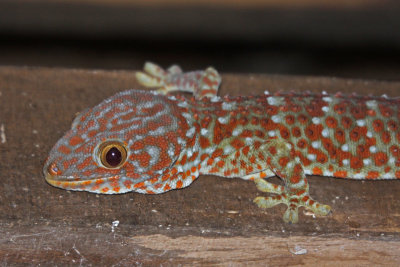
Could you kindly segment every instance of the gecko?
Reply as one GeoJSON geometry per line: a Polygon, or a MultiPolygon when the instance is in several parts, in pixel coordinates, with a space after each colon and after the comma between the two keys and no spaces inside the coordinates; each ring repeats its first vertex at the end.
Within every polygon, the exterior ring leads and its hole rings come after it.
{"type": "Polygon", "coordinates": [[[86,191],[101,194],[119,194],[129,192],[156,194],[187,187],[201,175],[207,174],[229,178],[240,178],[253,181],[259,190],[269,194],[254,198],[254,203],[261,208],[270,208],[280,204],[288,205],[282,219],[291,224],[299,221],[298,210],[303,207],[319,216],[330,215],[331,207],[314,200],[309,193],[309,186],[306,175],[312,175],[361,180],[400,179],[400,123],[400,98],[320,93],[300,92],[280,92],[254,96],[216,96],[222,79],[212,66],[203,71],[184,72],[176,64],[165,70],[156,64],[146,62],[143,72],[136,72],[137,80],[144,86],[158,90],[131,90],[120,92],[97,105],[80,112],[73,121],[71,128],[52,148],[43,168],[45,179],[52,186],[69,190],[86,191]],[[280,177],[283,185],[270,183],[266,179],[275,176],[280,177]]]}

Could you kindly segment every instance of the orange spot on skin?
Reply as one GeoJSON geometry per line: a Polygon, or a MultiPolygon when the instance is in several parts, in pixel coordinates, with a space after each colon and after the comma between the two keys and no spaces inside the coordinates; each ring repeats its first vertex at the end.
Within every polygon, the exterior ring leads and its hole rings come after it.
{"type": "Polygon", "coordinates": [[[201,161],[203,161],[210,156],[207,154],[202,154],[200,157],[201,161]]]}
{"type": "Polygon", "coordinates": [[[219,168],[223,168],[225,164],[225,162],[223,161],[219,161],[218,160],[217,165],[219,168]]]}
{"type": "Polygon", "coordinates": [[[300,139],[297,143],[297,147],[298,147],[302,149],[306,148],[307,146],[307,141],[304,139],[300,139]]]}
{"type": "Polygon", "coordinates": [[[386,105],[380,104],[379,107],[381,114],[385,117],[391,117],[393,113],[392,109],[386,105]]]}
{"type": "Polygon", "coordinates": [[[181,165],[185,165],[186,163],[187,157],[186,153],[184,156],[183,154],[181,161],[178,163],[181,165]]]}
{"type": "Polygon", "coordinates": [[[223,150],[220,148],[217,149],[212,153],[211,158],[213,158],[213,159],[221,157],[223,153],[223,150]]]}
{"type": "Polygon", "coordinates": [[[315,166],[312,170],[313,174],[316,175],[322,175],[323,173],[324,172],[320,169],[322,168],[316,167],[315,166]]]}
{"type": "Polygon", "coordinates": [[[337,141],[341,143],[345,143],[346,140],[344,131],[342,129],[338,128],[339,129],[336,129],[335,133],[335,137],[337,141]]]}
{"type": "Polygon", "coordinates": [[[305,133],[308,138],[313,141],[320,139],[321,135],[321,134],[323,127],[321,124],[311,124],[305,129],[305,133]]]}
{"type": "Polygon", "coordinates": [[[336,177],[343,178],[347,178],[347,171],[337,171],[333,173],[333,176],[336,177]]]}
{"type": "Polygon", "coordinates": [[[171,188],[169,184],[166,184],[164,187],[164,191],[168,191],[172,189],[171,188]]]}
{"type": "Polygon", "coordinates": [[[297,119],[301,124],[305,124],[308,120],[307,116],[303,115],[305,114],[301,114],[299,115],[298,115],[297,119]]]}
{"type": "Polygon", "coordinates": [[[238,149],[242,148],[245,144],[239,139],[234,139],[231,143],[231,144],[234,148],[238,150],[238,149]]]}
{"type": "Polygon", "coordinates": [[[243,130],[241,134],[238,136],[243,137],[245,138],[246,137],[252,137],[253,135],[252,131],[248,130],[243,130]]]}
{"type": "Polygon", "coordinates": [[[388,129],[391,131],[396,131],[398,127],[396,123],[393,121],[389,121],[388,123],[387,121],[388,129]]]}
{"type": "Polygon", "coordinates": [[[120,191],[120,187],[115,187],[114,186],[113,191],[118,193],[120,191]]]}
{"type": "Polygon", "coordinates": [[[71,153],[71,151],[67,146],[63,145],[61,145],[58,149],[58,151],[64,154],[66,154],[66,155],[71,153]]]}
{"type": "Polygon", "coordinates": [[[332,128],[336,128],[337,126],[337,120],[333,117],[330,116],[325,119],[325,124],[326,122],[327,127],[332,128]]]}
{"type": "Polygon", "coordinates": [[[349,104],[343,102],[341,103],[339,103],[334,106],[334,110],[337,114],[341,114],[345,113],[347,109],[347,105],[349,104]]]}
{"type": "Polygon", "coordinates": [[[84,141],[81,137],[77,136],[73,136],[70,140],[69,143],[71,146],[75,146],[83,142],[84,141]]]}
{"type": "Polygon", "coordinates": [[[354,118],[358,120],[361,119],[365,118],[366,114],[367,115],[365,106],[356,106],[352,108],[351,109],[350,111],[354,118]]]}
{"type": "Polygon", "coordinates": [[[183,183],[180,179],[178,182],[177,180],[176,187],[177,188],[182,188],[183,184],[183,183]]]}
{"type": "Polygon", "coordinates": [[[145,186],[144,182],[138,182],[140,183],[136,183],[134,186],[134,188],[144,188],[145,186]]]}
{"type": "Polygon", "coordinates": [[[285,118],[286,123],[289,125],[293,124],[295,121],[295,119],[293,115],[287,115],[285,118]]]}
{"type": "Polygon", "coordinates": [[[261,130],[256,130],[255,132],[255,136],[260,137],[258,138],[263,138],[265,136],[264,132],[260,131],[261,130]]]}
{"type": "Polygon", "coordinates": [[[286,139],[290,138],[290,133],[288,129],[286,127],[282,126],[279,128],[281,128],[280,130],[280,134],[282,138],[286,139]]]}
{"type": "Polygon", "coordinates": [[[376,171],[369,171],[367,174],[366,179],[375,179],[379,177],[379,173],[376,171]]]}
{"type": "Polygon", "coordinates": [[[360,138],[365,136],[367,132],[367,128],[365,127],[357,127],[359,126],[355,127],[350,131],[349,135],[351,140],[355,142],[359,140],[360,138]]]}
{"type": "Polygon", "coordinates": [[[383,129],[384,124],[383,124],[382,120],[377,119],[373,121],[372,125],[375,131],[378,132],[382,131],[383,129]]]}
{"type": "Polygon", "coordinates": [[[292,132],[293,136],[298,137],[302,136],[301,135],[301,131],[299,127],[294,127],[293,129],[292,127],[292,132]]]}
{"type": "Polygon", "coordinates": [[[210,142],[209,141],[206,137],[202,136],[200,136],[199,140],[201,148],[205,149],[206,148],[210,146],[210,142]]]}
{"type": "Polygon", "coordinates": [[[352,119],[351,119],[348,117],[342,117],[341,122],[342,126],[346,129],[349,129],[351,126],[353,122],[352,119]]]}
{"type": "Polygon", "coordinates": [[[351,157],[350,160],[350,167],[353,169],[361,169],[363,166],[364,165],[363,162],[360,157],[351,157]]]}
{"type": "Polygon", "coordinates": [[[279,158],[278,162],[280,166],[285,167],[289,161],[289,158],[287,157],[283,157],[279,158]]]}
{"type": "Polygon", "coordinates": [[[71,166],[75,165],[78,160],[78,158],[73,158],[71,159],[63,162],[63,166],[65,170],[69,168],[71,166]]]}
{"type": "Polygon", "coordinates": [[[387,163],[388,157],[387,159],[387,154],[383,152],[378,152],[373,155],[374,159],[375,165],[379,167],[385,165],[387,163]]]}
{"type": "Polygon", "coordinates": [[[266,173],[262,172],[260,174],[260,178],[264,178],[267,177],[266,173]]]}
{"type": "Polygon", "coordinates": [[[132,184],[134,184],[129,180],[127,180],[123,182],[124,186],[128,189],[130,189],[132,184]]]}
{"type": "Polygon", "coordinates": [[[395,173],[395,177],[398,179],[400,179],[400,171],[396,171],[395,173]]]}
{"type": "Polygon", "coordinates": [[[384,131],[381,136],[382,141],[384,144],[388,144],[391,140],[391,136],[389,132],[388,131],[384,131]]]}
{"type": "Polygon", "coordinates": [[[109,191],[109,188],[107,187],[105,187],[100,190],[104,193],[105,193],[109,191]]]}

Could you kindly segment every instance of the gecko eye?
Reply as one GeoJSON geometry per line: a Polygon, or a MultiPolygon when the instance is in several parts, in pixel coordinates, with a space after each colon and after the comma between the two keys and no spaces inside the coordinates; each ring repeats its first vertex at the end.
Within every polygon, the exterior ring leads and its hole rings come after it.
{"type": "Polygon", "coordinates": [[[123,143],[116,141],[107,141],[100,145],[99,150],[100,160],[104,167],[113,169],[121,167],[125,162],[127,158],[127,151],[125,146],[123,143]]]}

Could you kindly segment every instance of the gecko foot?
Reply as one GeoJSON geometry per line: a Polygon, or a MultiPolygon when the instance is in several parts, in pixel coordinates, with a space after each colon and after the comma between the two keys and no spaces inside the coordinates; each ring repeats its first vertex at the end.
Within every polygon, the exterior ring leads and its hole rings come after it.
{"type": "Polygon", "coordinates": [[[321,204],[315,201],[308,196],[302,196],[301,198],[296,195],[289,197],[286,193],[282,193],[275,196],[263,197],[256,197],[253,202],[257,204],[261,208],[270,208],[282,203],[287,205],[288,207],[283,216],[283,220],[287,223],[298,223],[298,208],[302,206],[311,211],[315,214],[320,216],[324,216],[328,215],[331,211],[331,207],[327,205],[321,204]]]}

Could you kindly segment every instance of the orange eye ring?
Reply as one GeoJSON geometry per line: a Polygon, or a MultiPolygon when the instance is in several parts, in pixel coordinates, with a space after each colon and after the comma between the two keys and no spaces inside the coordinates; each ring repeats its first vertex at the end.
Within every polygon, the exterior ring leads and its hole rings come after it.
{"type": "Polygon", "coordinates": [[[127,151],[126,146],[122,143],[118,141],[112,140],[114,141],[107,141],[103,143],[99,146],[99,154],[100,160],[102,164],[105,168],[111,169],[115,169],[119,168],[126,162],[127,156],[127,151]]]}

